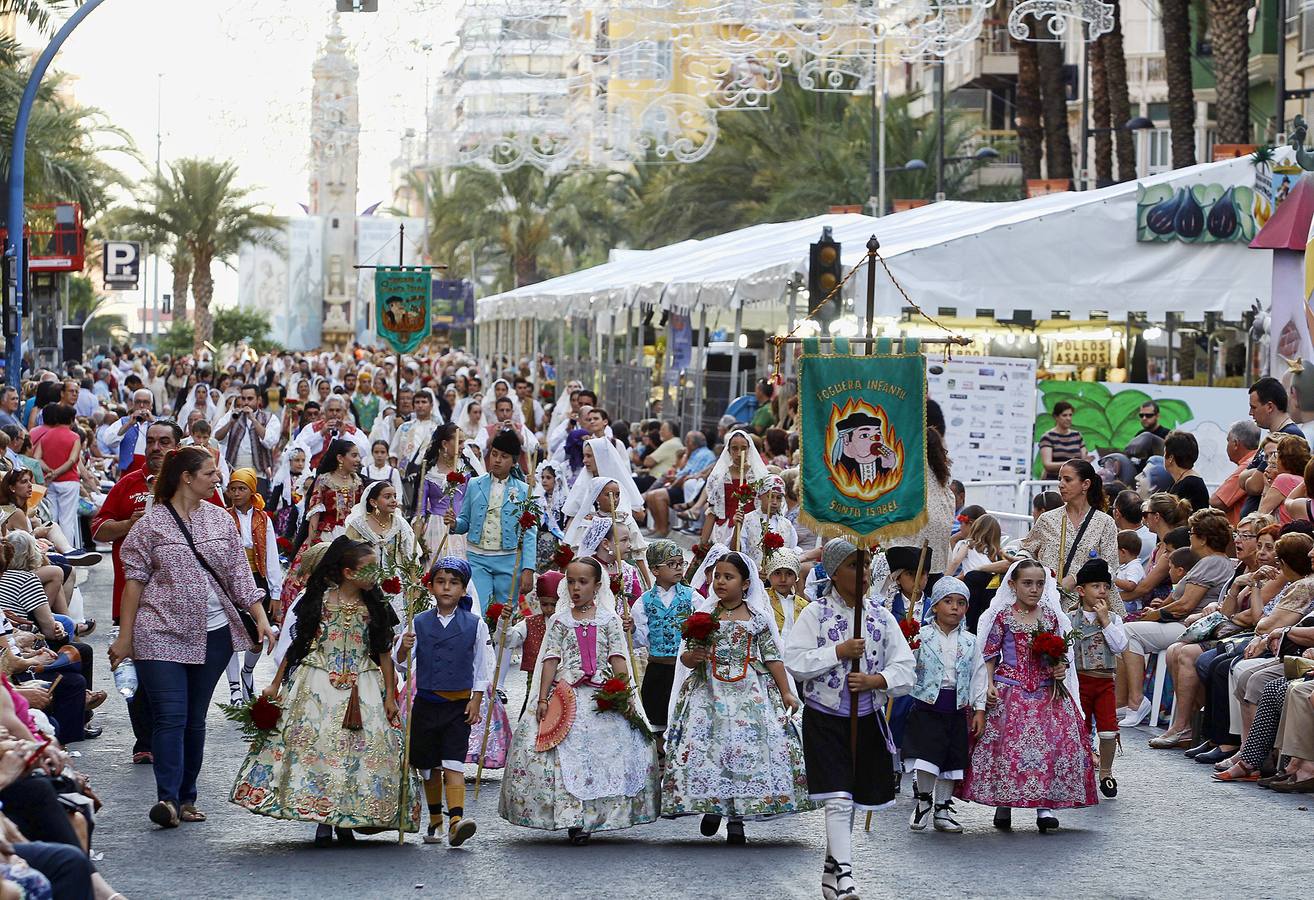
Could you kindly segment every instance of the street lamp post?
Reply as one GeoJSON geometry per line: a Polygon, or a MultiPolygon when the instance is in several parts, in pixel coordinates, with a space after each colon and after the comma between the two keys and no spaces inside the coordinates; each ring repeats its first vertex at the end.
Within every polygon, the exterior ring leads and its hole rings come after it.
{"type": "Polygon", "coordinates": [[[26,83],[15,118],[13,144],[10,157],[10,178],[8,195],[6,257],[10,259],[14,282],[14,315],[16,322],[14,333],[8,337],[6,352],[7,360],[6,381],[13,387],[21,382],[22,338],[22,317],[26,298],[25,183],[26,141],[31,114],[39,86],[54,58],[72,33],[105,0],[87,0],[76,8],[37,60],[26,83]]]}

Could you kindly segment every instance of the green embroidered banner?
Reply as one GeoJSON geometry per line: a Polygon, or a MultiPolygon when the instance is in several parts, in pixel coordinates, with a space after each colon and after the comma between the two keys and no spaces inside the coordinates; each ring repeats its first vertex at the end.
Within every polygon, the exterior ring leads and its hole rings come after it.
{"type": "Polygon", "coordinates": [[[879,342],[876,356],[848,356],[847,342],[836,342],[837,355],[820,355],[811,341],[805,342],[800,371],[800,400],[802,441],[801,518],[806,525],[826,537],[844,535],[866,544],[875,539],[897,537],[918,531],[927,523],[925,457],[926,361],[913,345],[903,348],[911,352],[891,355],[888,341],[879,342]]]}
{"type": "Polygon", "coordinates": [[[427,267],[381,267],[375,270],[376,306],[376,321],[378,334],[398,353],[408,353],[420,345],[431,333],[430,294],[432,277],[427,267]]]}

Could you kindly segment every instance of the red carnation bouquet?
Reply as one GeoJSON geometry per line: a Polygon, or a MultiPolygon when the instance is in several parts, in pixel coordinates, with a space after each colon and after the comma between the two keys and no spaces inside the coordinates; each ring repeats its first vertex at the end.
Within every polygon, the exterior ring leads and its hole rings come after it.
{"type": "Polygon", "coordinates": [[[394,575],[383,579],[380,583],[380,587],[386,594],[397,594],[401,592],[402,588],[402,583],[400,578],[394,575]]]}
{"type": "Polygon", "coordinates": [[[442,493],[444,499],[452,497],[461,487],[467,483],[468,479],[466,475],[458,471],[451,471],[445,476],[442,493]]]}
{"type": "Polygon", "coordinates": [[[571,547],[565,544],[559,544],[553,553],[552,560],[553,567],[564,572],[567,566],[574,560],[575,556],[574,552],[571,547]]]}
{"type": "Polygon", "coordinates": [[[719,605],[713,613],[701,612],[694,612],[685,618],[681,626],[681,633],[687,646],[691,648],[710,648],[714,641],[713,635],[719,630],[719,615],[720,609],[719,605]]]}
{"type": "Polygon", "coordinates": [[[653,737],[648,725],[636,710],[634,700],[634,688],[627,674],[616,674],[609,668],[602,673],[604,681],[594,692],[595,709],[600,713],[613,712],[621,714],[634,727],[650,741],[653,737]]]}
{"type": "MultiPolygon", "coordinates": [[[[1042,666],[1049,668],[1066,663],[1068,650],[1075,638],[1075,632],[1064,635],[1048,631],[1039,631],[1032,642],[1032,652],[1042,666]]],[[[1052,697],[1056,700],[1069,695],[1061,679],[1056,678],[1053,683],[1052,697]]]]}
{"type": "Polygon", "coordinates": [[[612,593],[618,600],[624,595],[624,582],[621,574],[617,573],[610,576],[609,581],[609,585],[612,593]]]}
{"type": "Polygon", "coordinates": [[[915,619],[909,618],[902,618],[899,622],[900,630],[911,649],[915,650],[919,648],[920,644],[920,635],[921,626],[915,619]]]}
{"type": "Polygon", "coordinates": [[[279,553],[285,556],[291,553],[292,549],[292,543],[287,537],[278,537],[276,540],[276,546],[279,553]]]}
{"type": "Polygon", "coordinates": [[[769,555],[774,551],[784,547],[785,541],[783,536],[771,530],[765,530],[762,539],[762,543],[764,551],[764,555],[769,555]]]}
{"type": "Polygon", "coordinates": [[[750,482],[746,482],[733,486],[732,495],[742,507],[744,505],[751,507],[755,504],[757,494],[755,486],[750,482]]]}
{"type": "Polygon", "coordinates": [[[252,750],[258,751],[281,720],[282,707],[275,701],[261,694],[240,703],[224,704],[217,704],[228,720],[238,723],[243,739],[250,745],[252,750]]]}
{"type": "Polygon", "coordinates": [[[498,601],[489,605],[485,613],[485,616],[490,632],[496,632],[498,628],[498,623],[502,615],[506,605],[498,601]]]}

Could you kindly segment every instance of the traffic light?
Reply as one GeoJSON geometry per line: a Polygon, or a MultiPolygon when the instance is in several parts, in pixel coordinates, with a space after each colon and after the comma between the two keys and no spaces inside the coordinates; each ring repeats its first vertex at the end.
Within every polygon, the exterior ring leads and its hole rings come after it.
{"type": "Polygon", "coordinates": [[[16,282],[13,275],[17,263],[12,257],[4,256],[0,261],[0,313],[0,328],[5,338],[13,337],[17,334],[18,326],[16,304],[16,282]]]}
{"type": "MultiPolygon", "coordinates": [[[[833,239],[831,227],[825,226],[820,240],[810,245],[810,254],[808,278],[809,308],[814,308],[833,291],[842,278],[841,245],[833,239]]],[[[827,325],[842,313],[842,298],[840,292],[836,292],[829,302],[815,312],[815,317],[827,325]]]]}

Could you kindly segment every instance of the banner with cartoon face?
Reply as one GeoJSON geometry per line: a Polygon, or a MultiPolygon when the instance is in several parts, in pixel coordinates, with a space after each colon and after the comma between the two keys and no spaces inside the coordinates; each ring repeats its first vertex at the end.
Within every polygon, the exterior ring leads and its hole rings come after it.
{"type": "Polygon", "coordinates": [[[801,515],[805,524],[827,537],[845,535],[868,543],[874,538],[895,537],[917,531],[926,522],[925,438],[926,364],[920,353],[892,354],[886,341],[873,356],[821,355],[806,341],[800,371],[800,399],[802,442],[801,515]]]}
{"type": "Polygon", "coordinates": [[[421,344],[431,333],[430,302],[430,285],[432,278],[428,267],[380,267],[375,270],[376,320],[378,334],[397,352],[409,353],[421,344]]]}

